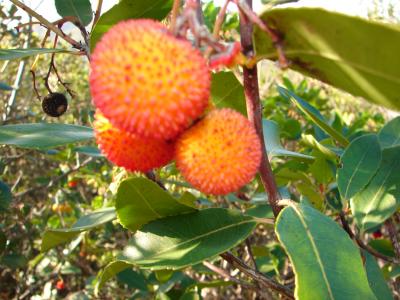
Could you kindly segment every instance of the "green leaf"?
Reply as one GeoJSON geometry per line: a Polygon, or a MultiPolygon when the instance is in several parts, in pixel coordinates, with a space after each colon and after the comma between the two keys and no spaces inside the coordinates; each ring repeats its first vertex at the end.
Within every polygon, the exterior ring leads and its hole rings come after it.
{"type": "MultiPolygon", "coordinates": [[[[193,290],[188,290],[190,291],[186,291],[179,299],[180,300],[201,300],[201,298],[198,292],[193,290]]],[[[225,285],[226,286],[230,284],[225,284],[227,283],[223,281],[219,281],[217,287],[225,285]]],[[[215,287],[215,284],[214,286],[211,287],[215,287]]]]}
{"type": "Polygon", "coordinates": [[[392,215],[397,209],[400,203],[400,189],[399,185],[400,179],[400,147],[393,147],[383,150],[381,163],[377,172],[365,189],[355,195],[350,202],[351,209],[357,224],[361,230],[366,230],[374,227],[382,223],[392,215]]]}
{"type": "Polygon", "coordinates": [[[373,239],[368,242],[368,245],[380,253],[390,257],[394,257],[395,255],[393,246],[390,240],[388,239],[384,239],[380,238],[382,239],[373,239]]]}
{"type": "Polygon", "coordinates": [[[11,254],[5,255],[0,258],[0,265],[4,265],[12,269],[25,268],[28,262],[28,259],[24,256],[20,254],[13,253],[11,254]]]}
{"type": "Polygon", "coordinates": [[[212,100],[216,107],[220,108],[224,107],[228,107],[236,110],[245,115],[247,114],[246,105],[243,86],[232,72],[220,72],[212,74],[211,89],[211,96],[212,100]]]}
{"type": "Polygon", "coordinates": [[[292,92],[282,87],[278,87],[278,90],[282,97],[293,102],[303,113],[311,119],[313,123],[314,123],[343,146],[348,146],[349,142],[343,135],[328,124],[328,123],[318,110],[307,102],[292,92]]]}
{"type": "Polygon", "coordinates": [[[5,60],[12,60],[19,59],[31,56],[41,54],[52,53],[69,52],[67,51],[62,49],[58,49],[50,48],[52,49],[42,48],[31,48],[27,49],[20,48],[16,49],[0,49],[0,61],[5,60]]]}
{"type": "Polygon", "coordinates": [[[264,119],[263,120],[263,134],[267,152],[270,159],[276,157],[280,157],[282,156],[295,158],[308,161],[313,161],[314,157],[284,149],[280,141],[280,132],[278,124],[276,122],[264,119]]]}
{"type": "Polygon", "coordinates": [[[4,90],[9,91],[13,90],[13,88],[6,84],[2,82],[0,82],[0,90],[4,90]]]}
{"type": "Polygon", "coordinates": [[[182,204],[159,186],[159,185],[148,179],[139,177],[137,178],[130,178],[123,181],[120,184],[117,192],[115,205],[118,218],[121,224],[132,231],[136,231],[143,225],[153,220],[170,216],[188,213],[195,211],[193,207],[182,204]]]}
{"type": "Polygon", "coordinates": [[[381,270],[374,257],[366,251],[362,251],[365,258],[365,266],[369,284],[377,299],[382,300],[392,300],[393,298],[392,294],[384,278],[381,270]]]}
{"type": "Polygon", "coordinates": [[[234,247],[246,238],[256,226],[256,222],[252,217],[242,215],[237,211],[220,208],[211,208],[188,214],[159,219],[143,226],[141,230],[136,233],[130,241],[124,252],[126,260],[142,268],[148,268],[156,270],[163,269],[177,269],[196,264],[213,257],[234,247]]]}
{"type": "Polygon", "coordinates": [[[104,157],[104,156],[101,152],[99,148],[94,146],[79,146],[81,147],[76,147],[72,150],[74,151],[88,156],[95,157],[104,157]]]}
{"type": "Polygon", "coordinates": [[[375,134],[367,134],[353,140],[347,149],[346,149],[341,158],[342,167],[337,170],[337,180],[339,192],[344,200],[348,200],[361,190],[365,188],[377,171],[379,167],[382,158],[381,151],[378,139],[375,134]]]}
{"type": "Polygon", "coordinates": [[[277,219],[276,226],[276,232],[279,239],[289,256],[294,268],[296,279],[295,297],[300,300],[333,299],[343,300],[348,299],[376,299],[369,286],[359,251],[346,232],[332,220],[306,204],[293,204],[282,210],[277,219]]]}
{"type": "Polygon", "coordinates": [[[322,195],[318,192],[317,187],[314,186],[303,182],[296,184],[296,187],[304,200],[304,198],[311,203],[313,207],[321,211],[323,210],[324,206],[324,199],[322,195]]]}
{"type": "Polygon", "coordinates": [[[58,245],[68,242],[72,240],[76,237],[82,232],[89,230],[104,224],[113,220],[117,217],[113,206],[108,208],[100,209],[82,217],[70,228],[66,229],[54,229],[46,230],[42,239],[41,252],[44,252],[58,245]]]}
{"type": "Polygon", "coordinates": [[[66,124],[50,123],[34,123],[32,124],[28,124],[8,125],[0,126],[0,144],[13,145],[26,148],[34,148],[41,149],[55,147],[67,144],[93,139],[93,131],[91,128],[82,126],[66,124]]]}
{"type": "Polygon", "coordinates": [[[97,295],[99,291],[102,287],[106,281],[113,277],[120,272],[133,267],[133,264],[130,263],[125,261],[119,260],[117,260],[110,263],[99,272],[96,278],[95,293],[97,295]]]}
{"type": "MultiPolygon", "coordinates": [[[[291,68],[342,89],[354,95],[363,97],[374,103],[382,105],[392,109],[400,109],[400,102],[398,90],[400,83],[400,62],[386,53],[400,53],[400,30],[398,26],[374,22],[359,18],[317,8],[303,8],[297,9],[287,8],[285,9],[275,9],[264,12],[261,17],[271,28],[276,29],[282,39],[281,43],[286,57],[291,63],[291,68]]],[[[257,27],[254,36],[256,55],[260,58],[277,60],[277,52],[270,38],[257,27]]]]}
{"type": "Polygon", "coordinates": [[[162,20],[168,15],[172,7],[172,0],[153,0],[150,4],[148,0],[122,0],[102,15],[96,24],[94,29],[91,34],[90,41],[91,51],[95,48],[96,43],[100,40],[101,36],[105,33],[114,25],[121,21],[131,19],[147,18],[151,19],[162,20]]]}
{"type": "Polygon", "coordinates": [[[387,148],[396,146],[400,146],[400,116],[399,116],[395,118],[394,118],[383,127],[378,134],[379,140],[380,143],[382,148],[387,148]]]}
{"type": "Polygon", "coordinates": [[[141,273],[135,271],[131,268],[128,268],[118,273],[117,276],[118,282],[121,282],[128,285],[128,288],[134,289],[138,289],[145,292],[148,290],[147,286],[146,277],[141,273]]]}
{"type": "Polygon", "coordinates": [[[86,26],[89,25],[92,20],[93,16],[92,8],[89,0],[55,0],[55,4],[58,14],[62,17],[70,16],[74,16],[78,18],[82,25],[86,26]]]}
{"type": "Polygon", "coordinates": [[[0,212],[5,211],[7,210],[12,200],[12,195],[10,187],[7,184],[0,180],[0,212]]]}

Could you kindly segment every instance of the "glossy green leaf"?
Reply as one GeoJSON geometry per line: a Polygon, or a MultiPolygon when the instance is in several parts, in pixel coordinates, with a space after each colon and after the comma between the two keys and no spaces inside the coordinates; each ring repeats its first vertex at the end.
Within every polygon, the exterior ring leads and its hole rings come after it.
{"type": "Polygon", "coordinates": [[[12,195],[10,187],[7,184],[0,180],[0,212],[6,211],[8,208],[12,200],[12,195]]]}
{"type": "Polygon", "coordinates": [[[12,60],[19,59],[31,56],[41,54],[52,53],[69,52],[67,51],[62,49],[44,48],[31,48],[27,49],[19,48],[17,49],[0,49],[0,61],[5,60],[12,60]]]}
{"type": "Polygon", "coordinates": [[[247,114],[246,105],[243,86],[232,72],[219,72],[212,74],[211,89],[211,98],[216,107],[220,108],[224,107],[228,107],[236,110],[245,115],[247,114]]]}
{"type": "Polygon", "coordinates": [[[133,267],[133,264],[130,263],[125,261],[119,260],[117,260],[112,262],[107,265],[101,270],[97,276],[96,281],[95,290],[95,294],[98,294],[99,291],[106,281],[113,277],[120,272],[133,267]]]}
{"type": "Polygon", "coordinates": [[[125,284],[129,287],[128,288],[140,290],[144,292],[148,291],[146,278],[142,273],[134,271],[132,268],[127,268],[117,274],[117,281],[125,284]]]}
{"type": "Polygon", "coordinates": [[[25,148],[35,148],[40,149],[60,146],[67,144],[93,139],[93,131],[91,128],[82,126],[56,123],[35,123],[29,124],[8,125],[0,126],[0,144],[13,145],[25,148]]]}
{"type": "Polygon", "coordinates": [[[282,210],[277,219],[276,226],[276,232],[279,239],[288,254],[293,265],[296,278],[295,297],[300,300],[331,299],[343,300],[364,299],[376,299],[368,284],[367,277],[362,262],[359,250],[342,228],[331,219],[306,204],[293,204],[282,210]]]}
{"type": "Polygon", "coordinates": [[[93,17],[93,13],[90,1],[88,0],[55,0],[55,4],[58,14],[62,17],[73,16],[77,17],[81,24],[85,26],[89,25],[93,17]]]}
{"type": "Polygon", "coordinates": [[[90,230],[94,228],[102,225],[115,219],[116,217],[116,213],[114,207],[111,207],[98,210],[91,213],[80,218],[71,228],[65,229],[54,229],[46,230],[42,240],[41,251],[44,252],[56,246],[70,241],[77,237],[81,233],[85,231],[90,230]]]}
{"type": "Polygon", "coordinates": [[[366,251],[362,251],[365,258],[365,266],[369,284],[377,299],[380,300],[393,300],[393,296],[383,276],[382,270],[380,268],[375,258],[370,254],[366,251]]]}
{"type": "Polygon", "coordinates": [[[353,140],[349,146],[345,151],[341,158],[341,168],[338,169],[337,174],[337,181],[340,194],[344,200],[348,200],[365,187],[376,173],[379,167],[382,158],[380,145],[377,136],[374,134],[367,134],[353,140]]]}
{"type": "Polygon", "coordinates": [[[357,224],[361,230],[366,230],[374,227],[382,223],[392,215],[397,210],[400,205],[400,188],[399,184],[400,180],[400,146],[398,147],[388,148],[382,151],[382,160],[377,172],[365,189],[355,195],[350,202],[351,209],[357,224]]]}
{"type": "Polygon", "coordinates": [[[161,269],[177,269],[196,264],[213,257],[234,247],[246,238],[256,226],[256,222],[252,217],[242,215],[237,211],[220,208],[211,208],[188,214],[159,219],[143,226],[142,229],[135,234],[124,251],[124,255],[128,261],[142,268],[161,269]]]}
{"type": "Polygon", "coordinates": [[[10,91],[14,89],[13,88],[6,84],[2,82],[0,82],[0,90],[10,91]]]}
{"type": "Polygon", "coordinates": [[[395,255],[393,246],[390,240],[389,239],[385,239],[382,238],[378,239],[373,239],[368,242],[368,246],[369,246],[376,250],[376,251],[389,257],[394,257],[395,255]]]}
{"type": "Polygon", "coordinates": [[[76,147],[72,150],[81,154],[82,154],[93,157],[104,157],[104,156],[101,152],[99,148],[94,146],[79,146],[81,147],[76,147]]]}
{"type": "Polygon", "coordinates": [[[382,148],[394,147],[395,146],[400,146],[400,116],[399,116],[395,118],[394,118],[383,127],[378,134],[379,140],[380,143],[382,148]]]}
{"type": "Polygon", "coordinates": [[[343,146],[348,146],[349,142],[343,135],[332,127],[328,123],[318,110],[307,102],[292,92],[282,87],[278,87],[278,90],[282,97],[286,98],[287,100],[291,100],[303,113],[311,119],[313,123],[314,123],[343,146]]]}
{"type": "Polygon", "coordinates": [[[91,34],[90,41],[91,50],[93,50],[96,44],[100,39],[102,35],[108,31],[112,26],[123,20],[145,18],[160,20],[164,19],[168,14],[172,7],[172,0],[155,0],[150,2],[147,0],[122,0],[102,15],[96,24],[94,29],[91,34]]]}
{"type": "MultiPolygon", "coordinates": [[[[392,58],[396,53],[400,53],[400,30],[398,26],[375,22],[351,16],[316,8],[288,8],[284,9],[275,9],[264,12],[261,17],[269,26],[277,31],[282,38],[283,51],[292,68],[357,96],[361,96],[375,103],[394,109],[400,109],[400,100],[398,91],[400,83],[400,61],[392,58]]],[[[270,38],[257,27],[254,35],[256,54],[259,58],[277,59],[277,52],[270,38]]]]}
{"type": "Polygon", "coordinates": [[[121,224],[132,231],[136,231],[143,225],[153,220],[170,216],[188,213],[195,211],[193,207],[182,204],[179,202],[166,191],[157,184],[149,179],[137,177],[139,178],[130,178],[123,181],[120,184],[117,192],[115,205],[118,218],[121,224]]]}
{"type": "Polygon", "coordinates": [[[282,156],[295,158],[308,161],[313,161],[314,157],[284,149],[280,141],[280,131],[277,123],[269,120],[263,119],[263,131],[264,139],[268,156],[271,159],[275,157],[280,157],[282,156]]]}

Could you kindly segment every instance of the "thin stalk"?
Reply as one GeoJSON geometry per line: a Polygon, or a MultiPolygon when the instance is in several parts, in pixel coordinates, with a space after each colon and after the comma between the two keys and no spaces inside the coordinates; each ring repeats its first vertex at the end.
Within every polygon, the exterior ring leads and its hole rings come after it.
{"type": "MultiPolygon", "coordinates": [[[[268,195],[268,201],[274,213],[275,217],[279,214],[281,208],[278,204],[278,202],[281,198],[271,168],[266,151],[264,137],[263,139],[262,116],[262,112],[259,93],[257,66],[256,64],[255,66],[251,68],[243,67],[243,82],[245,93],[246,103],[248,118],[254,126],[261,142],[262,158],[259,170],[261,180],[268,195]]],[[[252,38],[253,28],[253,23],[244,13],[240,13],[240,29],[242,49],[245,55],[252,57],[253,55],[253,42],[252,38]]],[[[252,8],[252,0],[246,0],[247,7],[252,8]]]]}

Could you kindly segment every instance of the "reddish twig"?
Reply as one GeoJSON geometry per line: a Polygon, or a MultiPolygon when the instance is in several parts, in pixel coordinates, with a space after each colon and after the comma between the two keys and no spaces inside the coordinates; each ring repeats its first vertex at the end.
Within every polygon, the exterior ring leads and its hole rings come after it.
{"type": "Polygon", "coordinates": [[[231,0],[236,3],[241,13],[241,15],[245,15],[248,20],[252,23],[255,24],[270,37],[277,51],[278,56],[278,60],[281,68],[286,68],[290,65],[284,53],[283,48],[282,41],[280,35],[263,22],[258,16],[252,9],[251,1],[245,0],[231,0]]]}
{"type": "Polygon", "coordinates": [[[248,237],[245,241],[247,251],[250,258],[253,264],[255,270],[258,271],[258,267],[255,259],[251,248],[251,244],[249,239],[248,237]]]}
{"type": "Polygon", "coordinates": [[[400,262],[400,249],[399,236],[396,228],[396,224],[394,223],[392,219],[388,219],[385,223],[388,233],[394,249],[395,256],[400,262]]]}
{"type": "Polygon", "coordinates": [[[257,288],[255,286],[251,284],[240,280],[230,275],[229,272],[210,263],[210,262],[205,261],[204,260],[203,265],[212,271],[216,273],[222,277],[227,279],[233,282],[246,288],[250,288],[253,289],[257,288]]]}
{"type": "Polygon", "coordinates": [[[101,15],[101,11],[103,2],[103,0],[98,0],[98,2],[96,10],[94,17],[92,26],[91,30],[92,32],[101,15]]]}
{"type": "Polygon", "coordinates": [[[277,282],[267,277],[263,274],[251,268],[247,265],[241,260],[229,252],[227,252],[220,255],[223,258],[229,263],[254,280],[260,285],[278,292],[283,295],[289,299],[294,299],[293,293],[291,290],[277,282]]]}
{"type": "Polygon", "coordinates": [[[363,242],[351,229],[345,217],[345,216],[344,212],[340,212],[339,216],[343,227],[345,231],[349,234],[350,238],[354,240],[357,243],[359,247],[365,250],[374,256],[383,260],[391,263],[398,264],[400,263],[400,260],[395,258],[390,257],[382,254],[363,242]]]}
{"type": "Polygon", "coordinates": [[[59,28],[39,14],[37,13],[32,9],[20,1],[18,0],[10,0],[14,5],[25,11],[31,16],[37,19],[42,25],[43,26],[49,29],[55,33],[57,35],[69,43],[73,47],[78,49],[82,49],[82,45],[78,42],[73,39],[69,36],[63,33],[59,28]]]}
{"type": "MultiPolygon", "coordinates": [[[[262,116],[262,112],[259,93],[257,66],[257,65],[251,68],[243,67],[243,82],[245,93],[248,118],[252,122],[261,141],[262,153],[262,157],[259,171],[260,173],[261,180],[268,195],[268,199],[275,216],[277,216],[282,208],[277,203],[281,198],[271,168],[266,151],[264,137],[263,139],[262,116]]],[[[241,13],[240,16],[240,24],[241,42],[243,51],[246,56],[253,56],[253,42],[252,38],[253,28],[253,23],[245,14],[241,13]]],[[[247,0],[247,4],[251,9],[252,5],[252,0],[247,0]]]]}

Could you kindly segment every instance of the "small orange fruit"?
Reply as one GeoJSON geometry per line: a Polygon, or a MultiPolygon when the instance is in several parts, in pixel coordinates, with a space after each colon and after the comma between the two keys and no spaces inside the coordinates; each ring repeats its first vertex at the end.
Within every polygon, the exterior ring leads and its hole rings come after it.
{"type": "Polygon", "coordinates": [[[141,19],[120,22],[107,32],[96,46],[91,59],[90,88],[94,103],[111,123],[118,128],[141,136],[167,140],[174,138],[200,116],[207,106],[210,92],[210,72],[206,61],[199,50],[195,49],[189,41],[176,38],[160,23],[152,20],[141,19]]]}
{"type": "Polygon", "coordinates": [[[139,171],[144,172],[152,170],[150,169],[161,167],[167,164],[173,157],[173,143],[158,139],[146,138],[120,130],[112,125],[101,113],[97,112],[95,115],[94,125],[96,141],[103,154],[112,162],[118,166],[123,167],[129,171],[139,171]]]}
{"type": "Polygon", "coordinates": [[[222,195],[235,191],[249,182],[255,175],[258,170],[261,159],[261,144],[258,136],[252,124],[241,114],[231,109],[222,109],[212,111],[196,124],[181,135],[176,143],[175,157],[177,167],[188,182],[200,191],[207,194],[222,195]]]}

